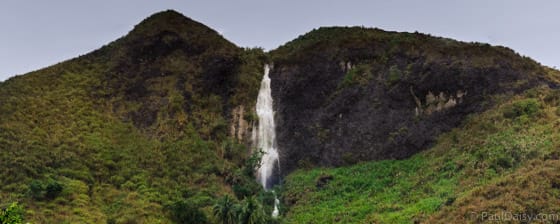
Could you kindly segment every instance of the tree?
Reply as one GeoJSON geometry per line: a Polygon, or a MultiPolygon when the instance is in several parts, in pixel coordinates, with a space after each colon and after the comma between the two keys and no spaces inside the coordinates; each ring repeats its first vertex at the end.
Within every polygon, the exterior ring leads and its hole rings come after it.
{"type": "Polygon", "coordinates": [[[254,174],[256,170],[260,168],[262,158],[265,153],[262,149],[260,149],[257,151],[252,153],[245,163],[244,170],[246,175],[250,177],[254,177],[254,174]]]}
{"type": "Polygon", "coordinates": [[[32,198],[36,200],[41,200],[42,198],[43,200],[45,187],[44,187],[42,182],[38,180],[33,180],[29,185],[29,194],[32,198]]]}
{"type": "Polygon", "coordinates": [[[236,220],[236,215],[235,213],[236,205],[233,200],[231,196],[227,195],[224,195],[213,208],[213,213],[216,218],[223,224],[234,224],[236,220]]]}
{"type": "Polygon", "coordinates": [[[237,211],[239,223],[246,224],[262,224],[266,223],[266,217],[262,206],[257,199],[253,196],[244,199],[241,204],[238,208],[237,211]]]}
{"type": "Polygon", "coordinates": [[[0,211],[0,224],[19,224],[23,223],[23,214],[24,212],[22,207],[16,202],[15,202],[11,204],[7,207],[7,208],[0,211]]]}
{"type": "Polygon", "coordinates": [[[58,181],[51,179],[47,181],[33,180],[29,185],[29,192],[28,192],[31,197],[36,200],[42,200],[46,199],[51,200],[55,198],[61,193],[63,189],[63,185],[58,182],[58,181]]]}
{"type": "Polygon", "coordinates": [[[172,215],[172,219],[175,223],[186,224],[194,223],[201,224],[208,223],[207,217],[205,215],[198,207],[187,201],[183,200],[179,200],[171,205],[172,215]]]}
{"type": "Polygon", "coordinates": [[[53,199],[57,197],[62,191],[63,190],[63,186],[58,182],[54,180],[49,180],[45,188],[45,197],[49,199],[53,199]]]}

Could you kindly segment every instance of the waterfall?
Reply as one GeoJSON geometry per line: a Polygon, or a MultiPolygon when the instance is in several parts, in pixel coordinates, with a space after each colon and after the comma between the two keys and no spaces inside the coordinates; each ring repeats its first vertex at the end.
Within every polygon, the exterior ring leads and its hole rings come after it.
{"type": "Polygon", "coordinates": [[[262,150],[264,154],[261,159],[261,163],[259,168],[257,171],[257,178],[263,187],[268,190],[274,183],[276,177],[273,176],[275,169],[279,169],[279,158],[276,146],[276,138],[274,117],[273,102],[270,85],[271,81],[269,75],[270,67],[266,65],[264,74],[257,100],[256,111],[259,119],[257,133],[257,150],[262,150]]]}
{"type": "Polygon", "coordinates": [[[274,207],[272,214],[273,215],[271,216],[275,218],[279,216],[279,211],[278,207],[280,202],[279,203],[279,199],[275,196],[274,207]]]}
{"type": "MultiPolygon", "coordinates": [[[[269,76],[270,66],[265,64],[264,70],[264,74],[257,99],[256,110],[258,118],[258,128],[252,132],[257,134],[252,137],[256,140],[256,150],[262,150],[263,154],[261,159],[261,163],[257,171],[257,179],[261,184],[265,190],[268,190],[277,182],[279,169],[279,157],[276,145],[276,137],[273,106],[273,101],[271,93],[271,80],[269,76]]],[[[279,200],[275,197],[274,210],[271,216],[276,217],[278,216],[278,208],[279,200]]]]}

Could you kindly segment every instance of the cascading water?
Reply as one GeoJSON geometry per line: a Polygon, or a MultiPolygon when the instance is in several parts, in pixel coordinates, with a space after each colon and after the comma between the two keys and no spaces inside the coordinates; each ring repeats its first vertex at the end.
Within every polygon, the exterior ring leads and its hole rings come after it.
{"type": "Polygon", "coordinates": [[[259,119],[257,133],[257,149],[262,151],[264,154],[262,155],[260,167],[257,171],[257,178],[263,187],[268,190],[273,184],[273,175],[276,167],[278,169],[279,156],[276,147],[276,138],[274,117],[273,102],[270,85],[271,81],[269,74],[270,68],[267,64],[265,67],[265,71],[258,96],[256,107],[256,111],[259,119]]]}
{"type": "Polygon", "coordinates": [[[276,218],[277,217],[279,216],[279,211],[278,207],[280,202],[279,203],[279,199],[276,196],[275,194],[274,209],[272,213],[272,217],[276,218]]]}
{"type": "MultiPolygon", "coordinates": [[[[264,70],[265,70],[257,100],[256,109],[258,117],[258,129],[253,129],[255,134],[256,146],[257,150],[262,150],[263,153],[260,166],[257,171],[257,179],[261,184],[265,190],[269,190],[276,182],[278,177],[274,172],[279,172],[279,157],[276,145],[276,137],[273,106],[273,101],[271,93],[271,80],[269,76],[270,66],[266,64],[264,70]]],[[[273,218],[278,216],[278,208],[279,200],[275,198],[274,210],[272,214],[273,218]]]]}

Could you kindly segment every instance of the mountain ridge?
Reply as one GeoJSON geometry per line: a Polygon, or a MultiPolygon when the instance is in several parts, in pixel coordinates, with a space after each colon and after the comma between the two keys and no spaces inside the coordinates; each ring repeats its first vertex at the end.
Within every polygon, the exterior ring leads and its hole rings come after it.
{"type": "MultiPolygon", "coordinates": [[[[277,191],[286,206],[280,209],[289,221],[294,221],[302,199],[329,183],[328,175],[301,184],[319,184],[313,190],[299,191],[293,180],[323,167],[348,167],[374,160],[389,164],[396,158],[405,165],[431,147],[442,134],[449,134],[480,116],[491,120],[481,113],[496,107],[502,108],[503,98],[516,97],[535,88],[553,89],[558,87],[558,71],[545,67],[506,48],[477,43],[469,44],[417,33],[386,32],[378,29],[330,27],[317,29],[266,53],[261,49],[241,49],[210,28],[175,11],[169,10],[149,16],[126,35],[90,53],[0,83],[0,207],[17,200],[27,208],[26,220],[39,223],[77,222],[84,223],[152,223],[163,222],[218,223],[211,210],[223,195],[235,195],[234,202],[249,203],[251,198],[258,198],[265,214],[272,214],[274,194],[264,191],[254,180],[255,159],[252,155],[251,131],[256,121],[255,104],[265,64],[273,64],[271,75],[282,173],[286,178],[286,195],[279,186],[277,191]]],[[[527,93],[530,100],[516,99],[522,103],[509,112],[515,121],[541,104],[552,111],[554,103],[541,103],[540,98],[527,93]]],[[[537,119],[531,114],[521,119],[537,119]]],[[[363,167],[379,167],[376,162],[363,167]]],[[[445,148],[437,153],[447,156],[445,148]]],[[[282,222],[268,218],[268,222],[282,222]]]]}
{"type": "Polygon", "coordinates": [[[482,112],[494,104],[491,97],[499,94],[512,95],[540,85],[557,88],[557,83],[550,78],[546,69],[531,59],[523,57],[507,48],[478,43],[464,43],[417,33],[386,32],[376,29],[331,27],[314,30],[270,52],[276,67],[271,71],[272,85],[278,117],[278,142],[281,153],[282,166],[288,173],[302,164],[337,166],[354,163],[361,160],[392,159],[402,159],[431,146],[437,136],[459,125],[467,114],[482,112]]]}

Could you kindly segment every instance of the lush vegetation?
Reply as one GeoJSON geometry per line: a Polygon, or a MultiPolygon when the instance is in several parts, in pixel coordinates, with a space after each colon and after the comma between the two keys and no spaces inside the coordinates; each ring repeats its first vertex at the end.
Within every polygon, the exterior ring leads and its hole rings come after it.
{"type": "Polygon", "coordinates": [[[257,199],[253,197],[245,198],[241,203],[237,204],[226,194],[214,207],[214,215],[216,216],[220,223],[227,224],[239,223],[248,224],[260,224],[269,223],[274,220],[271,217],[267,222],[267,215],[265,215],[264,210],[261,203],[257,199]]]}
{"type": "MultiPolygon", "coordinates": [[[[247,112],[241,117],[249,124],[255,121],[254,109],[264,62],[268,56],[260,49],[241,49],[230,43],[214,31],[175,12],[158,13],[145,20],[126,36],[90,54],[0,83],[0,223],[222,223],[226,224],[289,223],[408,223],[416,221],[455,222],[470,212],[524,209],[523,212],[560,212],[557,199],[560,192],[559,161],[560,93],[546,88],[534,89],[512,99],[496,98],[501,104],[482,114],[473,115],[460,127],[442,136],[433,148],[408,159],[371,162],[340,168],[314,168],[310,165],[288,176],[282,189],[275,189],[282,195],[281,219],[270,218],[275,197],[256,183],[253,172],[259,163],[260,153],[251,154],[246,142],[229,134],[233,109],[243,105],[247,112]],[[511,191],[520,198],[512,201],[511,191]],[[539,192],[546,192],[549,197],[543,198],[539,192]]],[[[343,60],[351,61],[378,50],[383,52],[371,61],[359,61],[347,71],[337,90],[362,87],[376,78],[372,63],[387,66],[386,86],[391,86],[406,78],[408,68],[386,62],[404,49],[418,55],[423,47],[428,61],[452,47],[449,60],[475,67],[496,62],[490,57],[467,57],[481,51],[504,55],[505,66],[534,67],[539,65],[528,59],[520,59],[509,49],[480,44],[470,48],[448,39],[432,39],[423,34],[397,33],[357,28],[321,28],[290,42],[269,55],[278,63],[314,56],[326,57],[351,55],[343,60]],[[343,44],[333,48],[333,40],[343,44]]],[[[560,80],[558,71],[546,68],[549,80],[560,80]]]]}
{"type": "Polygon", "coordinates": [[[0,85],[0,209],[17,201],[25,211],[23,216],[15,216],[12,208],[6,216],[10,220],[20,217],[31,223],[168,223],[172,221],[180,223],[213,223],[212,207],[223,194],[239,195],[239,200],[261,193],[262,189],[254,180],[251,170],[255,159],[249,159],[250,152],[245,143],[228,135],[232,109],[238,106],[254,109],[265,57],[261,49],[239,49],[208,28],[173,12],[162,12],[151,17],[139,25],[128,35],[92,53],[48,68],[10,79],[0,85]]]}
{"type": "Polygon", "coordinates": [[[14,203],[10,204],[7,208],[0,210],[0,224],[19,224],[23,223],[23,218],[24,212],[22,207],[21,206],[14,202],[14,203]]]}
{"type": "Polygon", "coordinates": [[[404,160],[389,160],[363,163],[347,167],[299,170],[286,177],[282,196],[285,203],[286,221],[290,223],[388,223],[439,222],[443,223],[474,222],[482,217],[471,217],[473,213],[479,214],[506,211],[529,214],[544,213],[559,213],[560,209],[557,197],[560,165],[558,159],[560,144],[560,117],[557,112],[560,107],[560,91],[546,88],[538,88],[527,91],[523,94],[512,99],[498,98],[500,104],[486,112],[469,117],[461,127],[441,136],[435,146],[426,151],[404,160]]]}

